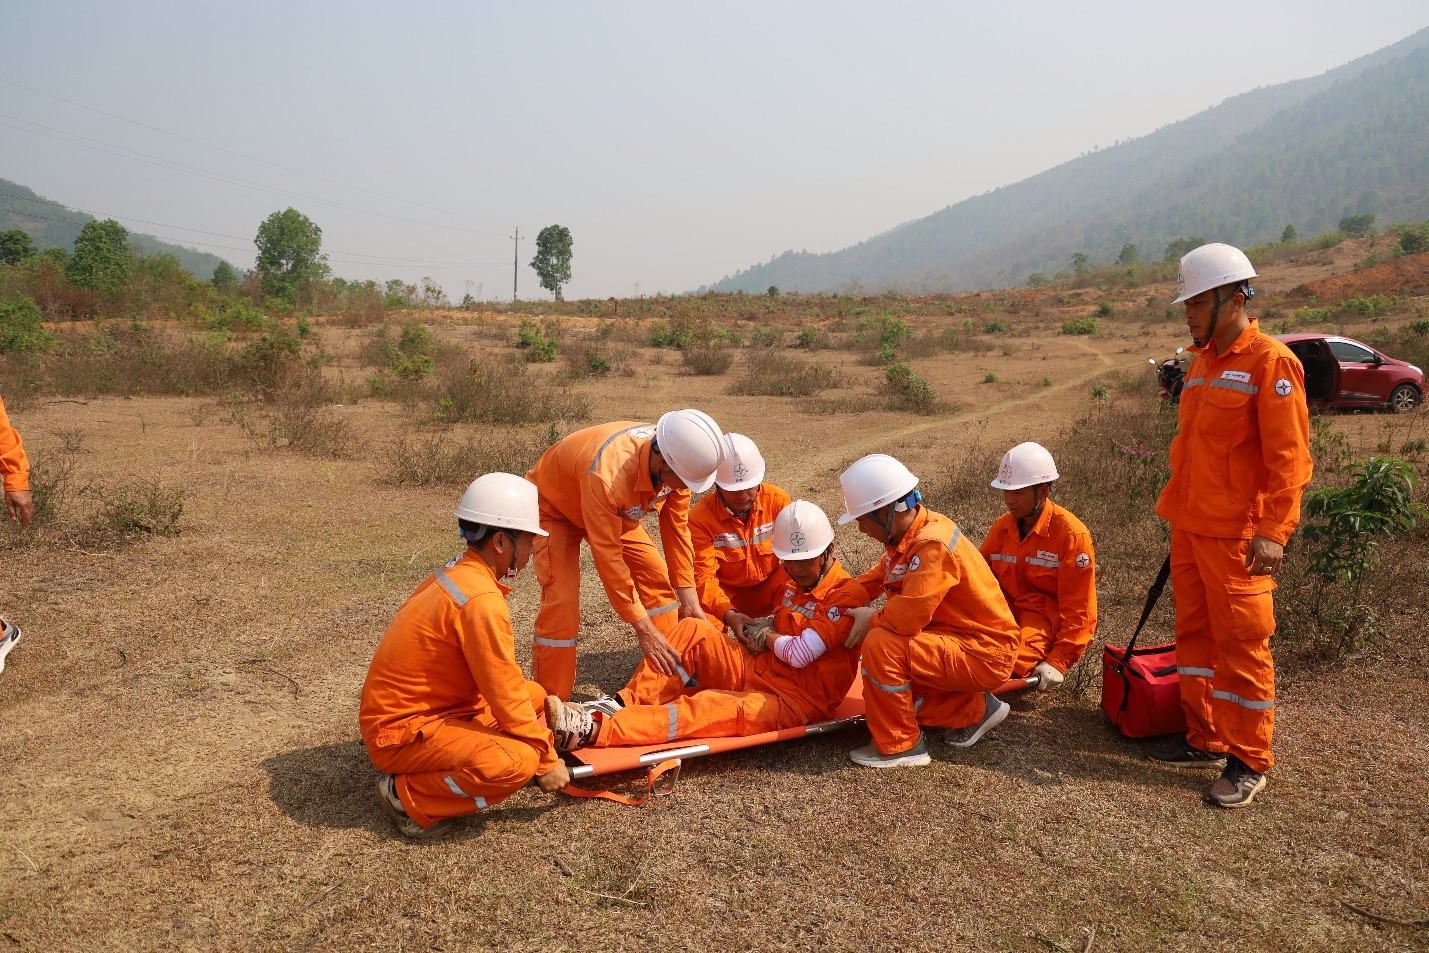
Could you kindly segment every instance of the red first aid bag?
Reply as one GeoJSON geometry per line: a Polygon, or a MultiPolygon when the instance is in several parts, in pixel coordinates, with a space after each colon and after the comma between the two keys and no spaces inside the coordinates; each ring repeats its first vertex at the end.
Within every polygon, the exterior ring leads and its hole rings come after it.
{"type": "Polygon", "coordinates": [[[1136,641],[1169,576],[1169,556],[1149,592],[1138,626],[1126,648],[1107,645],[1103,653],[1103,678],[1101,706],[1113,725],[1126,737],[1137,738],[1184,732],[1186,725],[1181,703],[1174,642],[1137,648],[1136,641]]]}

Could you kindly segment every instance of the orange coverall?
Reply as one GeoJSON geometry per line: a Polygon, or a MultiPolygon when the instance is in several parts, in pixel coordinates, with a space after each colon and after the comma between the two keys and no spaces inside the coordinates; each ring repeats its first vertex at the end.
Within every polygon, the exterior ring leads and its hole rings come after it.
{"type": "Polygon", "coordinates": [[[1171,478],[1157,502],[1156,512],[1172,525],[1171,576],[1176,605],[1175,635],[1180,688],[1190,744],[1205,751],[1232,754],[1260,774],[1273,764],[1274,668],[1269,642],[1275,628],[1271,576],[1249,576],[1245,562],[1251,536],[1261,536],[1285,545],[1298,523],[1301,494],[1313,475],[1302,365],[1285,345],[1264,334],[1254,320],[1221,356],[1212,342],[1199,349],[1185,381],[1179,411],[1179,432],[1171,444],[1171,478]]]}
{"type": "Polygon", "coordinates": [[[735,737],[800,726],[829,718],[845,697],[857,674],[859,649],[848,650],[843,643],[853,622],[846,609],[867,604],[863,588],[835,561],[823,580],[808,594],[790,580],[786,585],[773,614],[776,632],[797,636],[811,628],[825,644],[825,653],[799,669],[779,659],[772,650],[755,654],[708,622],[689,618],[678,623],[670,640],[681,655],[685,677],[663,676],[644,660],[619,695],[626,707],[604,719],[596,747],[653,744],[689,737],[735,737]]]}
{"type": "Polygon", "coordinates": [[[651,444],[656,430],[653,425],[626,421],[590,427],[567,436],[548,449],[525,477],[538,487],[541,526],[550,536],[535,539],[533,552],[536,575],[542,587],[541,605],[534,624],[533,675],[550,693],[567,700],[574,686],[580,626],[580,542],[588,539],[597,571],[613,610],[629,625],[647,616],[668,637],[679,617],[675,588],[694,588],[693,553],[688,524],[691,494],[687,488],[655,487],[650,472],[651,444]],[[657,510],[665,557],[664,561],[640,519],[657,510]]]}
{"type": "Polygon", "coordinates": [[[10,424],[4,407],[3,398],[0,398],[0,489],[11,491],[30,491],[29,474],[29,465],[19,433],[10,424]]]}
{"type": "Polygon", "coordinates": [[[525,678],[515,658],[514,635],[505,597],[511,590],[496,579],[487,564],[469,550],[425,579],[396,615],[377,648],[362,690],[359,720],[361,734],[373,764],[383,772],[395,774],[398,794],[409,815],[423,827],[494,805],[537,776],[555,768],[558,758],[551,733],[539,719],[546,693],[540,685],[525,678]]]}
{"type": "Polygon", "coordinates": [[[731,609],[752,617],[770,615],[789,579],[772,548],[772,533],[775,516],[792,501],[785,491],[769,483],[761,483],[755,502],[744,518],[736,517],[724,504],[717,492],[710,493],[694,506],[690,513],[689,523],[694,555],[694,571],[701,606],[713,622],[720,623],[731,609]]]}
{"type": "Polygon", "coordinates": [[[1063,674],[1078,662],[1093,639],[1097,621],[1094,549],[1089,531],[1075,515],[1048,499],[1027,537],[1021,538],[1016,518],[1005,512],[994,523],[979,550],[993,571],[1021,629],[1021,647],[1011,675],[1024,678],[1044,659],[1063,674]]]}
{"type": "Polygon", "coordinates": [[[886,755],[908,750],[918,743],[921,725],[955,728],[976,724],[985,712],[982,694],[1000,686],[1010,675],[1019,649],[1020,629],[987,563],[951,519],[920,506],[912,524],[896,547],[888,547],[882,560],[858,579],[869,601],[886,591],[887,603],[872,615],[863,646],[863,677],[868,726],[878,751],[886,755]]]}

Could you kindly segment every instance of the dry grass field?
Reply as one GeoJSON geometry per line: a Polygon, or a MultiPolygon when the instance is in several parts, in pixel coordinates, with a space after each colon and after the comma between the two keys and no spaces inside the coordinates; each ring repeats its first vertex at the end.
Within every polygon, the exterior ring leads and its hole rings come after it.
{"type": "MultiPolygon", "coordinates": [[[[418,402],[371,396],[372,329],[315,321],[333,391],[306,443],[272,409],[219,396],[31,396],[10,408],[36,464],[66,477],[51,523],[2,532],[0,609],[27,634],[0,677],[0,950],[1424,950],[1429,945],[1429,696],[1424,628],[1426,533],[1384,549],[1378,641],[1337,658],[1312,632],[1297,604],[1315,585],[1293,551],[1282,590],[1277,765],[1253,810],[1216,812],[1201,805],[1206,777],[1158,770],[1098,710],[1099,649],[1062,691],[1015,702],[1013,716],[979,746],[962,752],[933,741],[934,764],[913,771],[871,772],[849,764],[845,752],[867,740],[864,729],[687,762],[675,793],[636,809],[527,790],[440,838],[409,843],[384,817],[356,727],[357,696],[371,653],[396,608],[431,569],[458,551],[451,513],[461,486],[408,476],[395,483],[401,438],[426,447],[495,446],[528,462],[552,432],[697,405],[728,429],[753,435],[769,459],[769,479],[838,513],[838,471],[862,453],[895,453],[925,478],[931,505],[958,518],[977,539],[999,511],[999,495],[987,488],[998,458],[1017,441],[1046,441],[1064,462],[1056,494],[1088,522],[1097,539],[1103,600],[1101,638],[1123,641],[1165,549],[1144,481],[1118,447],[1168,435],[1146,359],[1165,357],[1184,340],[1165,288],[1046,290],[950,297],[939,304],[868,298],[869,312],[905,313],[914,338],[900,347],[940,402],[928,414],[892,409],[880,390],[885,371],[853,344],[857,321],[803,318],[787,299],[767,321],[743,298],[721,322],[746,339],[723,374],[692,374],[678,351],[648,344],[650,318],[548,315],[563,352],[586,343],[612,370],[560,384],[585,417],[511,427],[443,422],[418,402]],[[760,350],[802,358],[834,372],[837,384],[808,397],[729,393],[746,360],[760,350]],[[1094,335],[1062,333],[1063,322],[1109,306],[1094,335]],[[974,347],[919,346],[973,321],[974,347]],[[791,348],[805,328],[819,327],[827,347],[791,348]]],[[[1407,449],[1422,478],[1429,413],[1328,415],[1317,426],[1319,445],[1341,454],[1407,449]]],[[[578,691],[615,690],[638,661],[587,565],[578,691]]],[[[439,345],[461,358],[511,355],[519,319],[508,314],[421,313],[439,345]]],[[[1268,271],[1257,306],[1281,303],[1294,286],[1350,271],[1349,249],[1306,257],[1268,271]]],[[[558,388],[568,362],[487,366],[498,386],[522,388],[523,399],[558,388]]],[[[539,595],[531,569],[510,599],[523,664],[539,595]]],[[[1407,298],[1375,323],[1341,322],[1350,334],[1423,317],[1424,298],[1407,298]]],[[[874,552],[849,526],[840,531],[840,553],[855,572],[874,552]]],[[[1170,600],[1153,617],[1153,638],[1169,636],[1170,600]]]]}

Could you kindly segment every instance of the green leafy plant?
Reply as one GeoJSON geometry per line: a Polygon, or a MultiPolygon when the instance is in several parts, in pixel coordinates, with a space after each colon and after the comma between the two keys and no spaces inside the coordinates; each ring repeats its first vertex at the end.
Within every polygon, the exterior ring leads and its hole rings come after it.
{"type": "Polygon", "coordinates": [[[1098,329],[1098,319],[1094,315],[1080,318],[1070,319],[1063,322],[1061,333],[1071,335],[1088,335],[1095,334],[1098,329]]]}
{"type": "Polygon", "coordinates": [[[1377,614],[1362,598],[1363,585],[1375,568],[1379,538],[1407,534],[1415,528],[1424,508],[1413,499],[1415,472],[1410,462],[1393,456],[1376,456],[1354,462],[1346,468],[1352,479],[1348,486],[1317,489],[1306,496],[1305,538],[1312,544],[1310,570],[1329,584],[1338,584],[1347,590],[1347,598],[1333,598],[1334,611],[1326,616],[1323,610],[1325,597],[1331,590],[1331,585],[1316,588],[1314,614],[1317,622],[1327,625],[1336,636],[1340,653],[1374,640],[1379,630],[1377,614]]]}

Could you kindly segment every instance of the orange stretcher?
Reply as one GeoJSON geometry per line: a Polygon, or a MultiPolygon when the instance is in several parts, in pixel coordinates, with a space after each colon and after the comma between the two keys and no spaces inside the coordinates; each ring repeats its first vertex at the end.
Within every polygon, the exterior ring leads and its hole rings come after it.
{"type": "MultiPolygon", "coordinates": [[[[861,679],[855,679],[846,697],[835,710],[831,719],[800,726],[738,737],[692,738],[652,745],[578,749],[566,755],[580,763],[570,768],[571,780],[576,780],[643,768],[647,770],[647,795],[638,799],[630,799],[604,791],[589,791],[570,784],[565,791],[571,795],[581,797],[601,797],[633,805],[641,804],[650,797],[671,793],[683,759],[696,757],[833,732],[863,721],[865,713],[861,679]],[[658,790],[655,782],[664,775],[667,784],[658,790]]],[[[1032,687],[1038,682],[1035,675],[1007,681],[994,692],[999,695],[1032,687]]]]}

